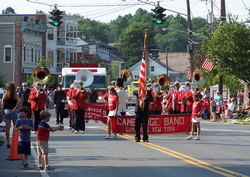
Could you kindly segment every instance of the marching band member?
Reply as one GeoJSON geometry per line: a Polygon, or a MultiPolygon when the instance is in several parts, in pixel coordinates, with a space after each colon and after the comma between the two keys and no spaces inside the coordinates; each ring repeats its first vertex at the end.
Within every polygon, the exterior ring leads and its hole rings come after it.
{"type": "Polygon", "coordinates": [[[179,82],[175,82],[174,84],[174,88],[167,97],[170,109],[169,108],[170,114],[179,114],[180,112],[181,105],[179,103],[179,97],[181,97],[181,92],[179,92],[180,83],[179,82]]]}
{"type": "Polygon", "coordinates": [[[186,106],[186,113],[191,114],[192,112],[193,98],[193,91],[191,89],[191,85],[189,82],[185,85],[188,86],[189,90],[187,92],[186,90],[185,97],[186,101],[187,99],[186,106]]]}
{"type": "Polygon", "coordinates": [[[33,89],[31,89],[28,100],[31,104],[31,110],[34,117],[35,132],[34,130],[33,133],[34,134],[36,134],[38,127],[38,126],[41,121],[40,116],[40,112],[43,110],[45,110],[45,105],[47,101],[47,97],[45,93],[44,89],[42,89],[42,84],[39,82],[35,82],[33,85],[33,89]]]}
{"type": "Polygon", "coordinates": [[[153,100],[156,106],[155,114],[161,114],[162,110],[162,105],[161,103],[163,99],[163,94],[160,90],[159,85],[156,83],[155,82],[153,89],[152,96],[153,94],[153,100]]]}
{"type": "Polygon", "coordinates": [[[66,94],[63,90],[62,92],[62,86],[60,83],[57,88],[57,91],[55,92],[53,100],[54,100],[54,104],[56,104],[56,124],[63,124],[64,112],[65,103],[66,99],[66,94]],[[60,116],[60,121],[59,118],[59,114],[60,116]]]}
{"type": "Polygon", "coordinates": [[[187,103],[186,97],[186,93],[189,89],[188,86],[184,85],[183,85],[182,89],[183,87],[183,89],[181,93],[181,95],[179,101],[180,106],[181,104],[181,109],[180,110],[181,114],[185,114],[186,112],[186,101],[187,103]]]}
{"type": "Polygon", "coordinates": [[[88,97],[85,89],[83,86],[83,82],[81,81],[78,82],[77,81],[75,85],[76,89],[72,90],[72,95],[71,93],[70,99],[74,99],[72,107],[73,115],[75,118],[75,129],[74,133],[76,134],[80,129],[83,134],[85,130],[85,119],[84,121],[85,115],[85,111],[87,108],[86,100],[88,97]]]}
{"type": "Polygon", "coordinates": [[[74,90],[74,86],[73,82],[70,86],[70,88],[68,92],[67,93],[67,100],[68,104],[67,105],[69,117],[70,118],[69,121],[69,125],[70,131],[73,127],[73,122],[74,120],[72,110],[73,100],[71,100],[69,99],[71,95],[73,88],[74,90]]]}
{"type": "Polygon", "coordinates": [[[124,90],[123,89],[123,80],[122,78],[118,78],[116,82],[117,90],[116,90],[119,100],[118,110],[119,110],[122,116],[125,116],[126,114],[127,105],[125,104],[127,104],[128,96],[127,92],[124,90]]]}

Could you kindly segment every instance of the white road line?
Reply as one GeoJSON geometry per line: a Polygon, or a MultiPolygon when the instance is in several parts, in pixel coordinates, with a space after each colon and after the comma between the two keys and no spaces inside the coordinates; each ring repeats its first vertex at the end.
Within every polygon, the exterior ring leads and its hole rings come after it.
{"type": "Polygon", "coordinates": [[[246,130],[237,130],[223,129],[210,129],[202,128],[201,126],[201,131],[205,131],[216,132],[221,132],[219,131],[225,132],[240,133],[250,133],[250,131],[246,130]]]}
{"type": "MultiPolygon", "coordinates": [[[[35,160],[36,165],[38,168],[37,154],[35,150],[35,148],[31,142],[31,154],[35,160]]],[[[42,176],[43,177],[50,177],[46,171],[42,170],[43,171],[39,171],[42,176]]]]}

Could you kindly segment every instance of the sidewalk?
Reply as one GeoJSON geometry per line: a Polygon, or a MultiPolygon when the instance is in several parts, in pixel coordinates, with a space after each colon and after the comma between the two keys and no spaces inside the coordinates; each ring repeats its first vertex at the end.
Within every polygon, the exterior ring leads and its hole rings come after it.
{"type": "MultiPolygon", "coordinates": [[[[22,161],[20,160],[6,160],[6,159],[10,154],[10,148],[7,148],[6,138],[5,137],[5,133],[3,132],[2,131],[1,136],[2,140],[6,142],[2,145],[4,146],[0,146],[0,177],[41,177],[42,175],[37,170],[36,164],[35,160],[32,155],[29,156],[27,161],[29,164],[30,165],[34,167],[34,169],[32,170],[22,170],[21,167],[22,161]]],[[[13,130],[11,127],[10,134],[10,141],[11,143],[12,132],[13,134],[13,130]]],[[[36,146],[34,145],[36,144],[32,143],[33,146],[36,146]]],[[[4,125],[4,123],[0,124],[3,125],[4,125]]],[[[34,153],[34,150],[33,151],[34,153]]]]}

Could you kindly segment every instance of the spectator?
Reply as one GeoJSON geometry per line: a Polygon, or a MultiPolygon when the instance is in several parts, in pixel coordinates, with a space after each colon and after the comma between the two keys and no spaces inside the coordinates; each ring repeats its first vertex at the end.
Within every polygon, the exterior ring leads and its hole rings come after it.
{"type": "Polygon", "coordinates": [[[225,122],[225,120],[230,118],[230,112],[227,105],[225,105],[224,108],[224,110],[223,110],[221,115],[220,116],[222,120],[221,122],[225,122]]]}
{"type": "Polygon", "coordinates": [[[209,121],[214,122],[216,121],[216,104],[213,97],[211,97],[210,100],[210,108],[212,115],[212,119],[209,121]]]}
{"type": "Polygon", "coordinates": [[[220,107],[222,107],[222,99],[221,95],[219,91],[216,92],[216,97],[215,95],[214,99],[217,105],[219,102],[220,107]]]}
{"type": "Polygon", "coordinates": [[[209,97],[205,96],[203,101],[203,105],[204,109],[203,116],[205,119],[208,119],[209,113],[209,103],[208,98],[209,97]]]}
{"type": "Polygon", "coordinates": [[[201,102],[203,102],[205,97],[206,96],[207,96],[207,100],[210,100],[210,95],[211,94],[207,93],[207,88],[204,88],[203,92],[201,92],[202,97],[201,102]]]}
{"type": "Polygon", "coordinates": [[[90,87],[90,89],[91,90],[87,91],[88,99],[85,101],[91,103],[96,103],[97,98],[98,100],[98,96],[97,92],[96,92],[94,87],[90,87]]]}
{"type": "Polygon", "coordinates": [[[15,85],[11,82],[10,82],[6,84],[6,91],[3,96],[2,103],[2,107],[5,111],[5,116],[6,130],[7,148],[9,148],[11,147],[9,139],[9,133],[11,125],[11,119],[14,125],[14,127],[18,118],[17,111],[17,110],[21,104],[21,100],[17,94],[16,91],[15,85]]]}

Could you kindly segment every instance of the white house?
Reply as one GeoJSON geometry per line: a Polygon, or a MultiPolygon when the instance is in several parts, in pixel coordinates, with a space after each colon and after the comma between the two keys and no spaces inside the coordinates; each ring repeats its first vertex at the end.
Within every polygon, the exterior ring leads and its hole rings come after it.
{"type": "MultiPolygon", "coordinates": [[[[162,74],[167,74],[166,68],[167,68],[165,64],[164,64],[158,60],[154,58],[149,56],[148,59],[147,68],[148,66],[147,72],[148,72],[147,74],[150,79],[151,75],[156,76],[157,78],[162,74]]],[[[141,61],[140,61],[130,68],[129,69],[131,73],[132,73],[134,78],[139,78],[141,66],[141,61]]],[[[168,75],[170,76],[171,82],[179,81],[181,79],[177,76],[180,75],[175,71],[168,67],[168,75]]]]}

